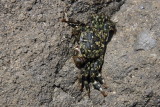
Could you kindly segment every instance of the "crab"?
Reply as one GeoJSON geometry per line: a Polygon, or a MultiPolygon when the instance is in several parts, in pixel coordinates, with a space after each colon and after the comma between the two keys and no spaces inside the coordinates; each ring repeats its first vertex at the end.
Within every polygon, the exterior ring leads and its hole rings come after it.
{"type": "Polygon", "coordinates": [[[89,21],[86,24],[79,21],[74,21],[73,19],[69,19],[68,21],[65,19],[61,20],[64,22],[68,23],[68,25],[74,28],[72,32],[72,34],[78,38],[77,43],[78,41],[78,45],[75,47],[74,48],[74,52],[73,59],[76,66],[78,68],[81,70],[81,75],[79,81],[80,79],[81,86],[81,90],[82,92],[84,87],[85,87],[87,91],[89,96],[90,96],[90,84],[92,84],[94,88],[100,91],[104,97],[108,95],[103,91],[102,86],[104,84],[104,80],[101,75],[101,70],[104,60],[104,56],[108,39],[109,36],[111,31],[115,32],[115,24],[107,17],[106,19],[104,15],[91,15],[91,17],[89,17],[89,21]]]}

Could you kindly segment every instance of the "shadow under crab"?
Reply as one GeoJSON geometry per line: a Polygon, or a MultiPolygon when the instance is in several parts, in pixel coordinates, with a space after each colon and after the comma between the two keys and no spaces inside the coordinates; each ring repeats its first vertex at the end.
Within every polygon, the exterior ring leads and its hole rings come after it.
{"type": "Polygon", "coordinates": [[[116,30],[115,29],[115,25],[107,16],[107,18],[103,15],[93,15],[89,18],[89,22],[86,24],[83,23],[79,21],[74,21],[73,19],[69,19],[68,21],[64,19],[61,21],[68,23],[68,25],[74,28],[72,32],[72,36],[73,34],[76,38],[77,36],[77,42],[78,44],[74,49],[75,54],[73,55],[73,59],[76,66],[78,68],[81,70],[80,82],[81,84],[81,90],[82,92],[84,87],[85,87],[87,91],[89,96],[90,96],[90,84],[93,84],[94,89],[96,89],[100,91],[103,95],[103,96],[107,96],[107,95],[103,90],[101,86],[104,84],[104,81],[101,75],[101,70],[104,60],[104,56],[109,36],[112,36],[116,30]]]}

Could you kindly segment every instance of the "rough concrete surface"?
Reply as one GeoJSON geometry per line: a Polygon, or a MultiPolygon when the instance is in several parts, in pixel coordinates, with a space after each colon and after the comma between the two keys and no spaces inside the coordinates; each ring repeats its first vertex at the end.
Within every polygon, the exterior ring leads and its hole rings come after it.
{"type": "Polygon", "coordinates": [[[0,0],[0,106],[3,107],[160,107],[160,0],[82,0],[0,0]],[[66,24],[61,22],[61,18],[71,18],[85,22],[87,22],[87,17],[93,13],[104,14],[110,16],[112,20],[116,23],[117,32],[113,36],[108,44],[104,60],[102,71],[103,77],[108,86],[108,88],[104,91],[108,92],[108,96],[104,98],[100,93],[100,92],[92,88],[90,97],[89,99],[85,92],[80,91],[79,84],[77,78],[79,71],[75,66],[72,60],[72,49],[74,46],[74,37],[71,36],[72,28],[66,24]]]}

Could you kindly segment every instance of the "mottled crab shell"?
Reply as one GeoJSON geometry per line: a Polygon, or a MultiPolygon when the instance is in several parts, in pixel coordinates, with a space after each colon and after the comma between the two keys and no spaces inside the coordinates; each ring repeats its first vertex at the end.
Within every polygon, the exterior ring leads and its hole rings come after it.
{"type": "Polygon", "coordinates": [[[106,43],[109,33],[110,29],[113,24],[112,23],[108,18],[107,20],[104,16],[100,16],[96,15],[98,16],[93,16],[89,25],[90,26],[85,26],[85,29],[84,27],[82,32],[81,32],[79,44],[80,44],[80,48],[82,55],[83,56],[89,59],[96,58],[97,58],[104,54],[105,50],[105,47],[106,43]]]}

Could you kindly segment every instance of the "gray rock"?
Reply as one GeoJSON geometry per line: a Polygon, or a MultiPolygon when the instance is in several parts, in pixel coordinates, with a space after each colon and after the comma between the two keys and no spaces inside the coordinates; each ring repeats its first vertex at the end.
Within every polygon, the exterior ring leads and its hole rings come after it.
{"type": "Polygon", "coordinates": [[[156,40],[152,37],[152,33],[148,30],[146,30],[142,32],[137,36],[137,39],[135,45],[135,49],[136,51],[141,50],[148,50],[154,48],[156,45],[156,40]]]}

